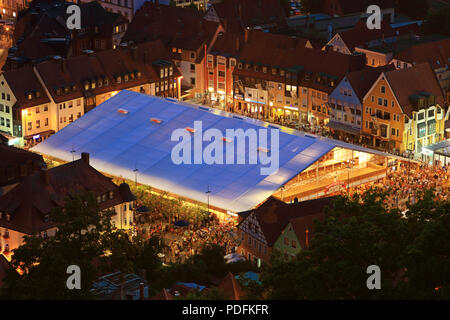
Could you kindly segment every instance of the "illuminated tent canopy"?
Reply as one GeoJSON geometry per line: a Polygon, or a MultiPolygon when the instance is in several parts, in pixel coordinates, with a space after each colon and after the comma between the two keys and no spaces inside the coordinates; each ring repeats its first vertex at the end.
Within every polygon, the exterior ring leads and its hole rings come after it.
{"type": "MultiPolygon", "coordinates": [[[[259,129],[268,127],[268,123],[243,117],[235,117],[229,113],[188,104],[169,98],[165,99],[124,90],[87,113],[79,119],[36,146],[31,150],[65,161],[79,158],[82,152],[89,152],[91,165],[100,171],[116,176],[134,180],[136,172],[138,182],[177,195],[203,203],[207,202],[207,191],[209,186],[209,204],[224,211],[237,212],[249,210],[261,203],[287,182],[337,146],[343,144],[327,139],[321,139],[292,130],[288,133],[280,130],[279,139],[279,169],[276,173],[266,176],[260,174],[261,164],[218,164],[174,164],[171,157],[172,148],[179,142],[170,140],[174,129],[193,128],[194,121],[201,120],[203,124],[203,131],[209,128],[216,128],[225,133],[226,129],[259,129]]],[[[204,147],[211,142],[203,142],[204,147]]]]}

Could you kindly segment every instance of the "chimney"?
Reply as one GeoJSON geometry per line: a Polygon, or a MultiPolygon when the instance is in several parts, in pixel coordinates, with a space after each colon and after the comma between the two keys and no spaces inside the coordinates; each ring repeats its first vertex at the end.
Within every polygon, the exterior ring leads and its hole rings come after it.
{"type": "Polygon", "coordinates": [[[144,300],[144,283],[141,282],[139,285],[139,296],[140,294],[139,298],[140,300],[144,300]]]}
{"type": "Polygon", "coordinates": [[[85,152],[82,152],[81,154],[81,158],[83,161],[84,162],[89,165],[90,158],[89,153],[85,152]]]}
{"type": "Polygon", "coordinates": [[[42,168],[41,170],[41,174],[43,181],[45,185],[49,185],[50,183],[50,178],[49,173],[47,168],[42,168]]]}
{"type": "Polygon", "coordinates": [[[244,34],[244,41],[246,45],[248,42],[248,36],[249,30],[246,28],[245,27],[244,34]]]}

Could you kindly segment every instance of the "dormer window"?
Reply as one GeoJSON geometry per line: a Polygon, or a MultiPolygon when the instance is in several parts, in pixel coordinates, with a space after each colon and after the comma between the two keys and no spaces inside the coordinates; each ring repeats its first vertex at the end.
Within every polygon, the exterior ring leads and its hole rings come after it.
{"type": "Polygon", "coordinates": [[[65,94],[69,93],[69,87],[67,86],[65,87],[64,88],[64,93],[67,93],[65,94]]]}
{"type": "Polygon", "coordinates": [[[76,85],[77,84],[72,84],[71,86],[72,92],[75,92],[77,88],[76,85]]]}
{"type": "Polygon", "coordinates": [[[40,91],[36,91],[35,94],[36,98],[39,98],[41,95],[40,91]]]}
{"type": "Polygon", "coordinates": [[[47,215],[44,215],[43,221],[45,222],[49,222],[50,221],[50,217],[49,214],[45,214],[47,215]]]}
{"type": "Polygon", "coordinates": [[[6,221],[10,221],[11,216],[9,216],[11,215],[7,213],[6,216],[6,221]]]}
{"type": "Polygon", "coordinates": [[[28,100],[31,100],[33,97],[32,92],[28,92],[26,95],[28,100]]]}
{"type": "Polygon", "coordinates": [[[85,90],[89,90],[89,83],[87,80],[84,84],[84,88],[85,90]]]}
{"type": "Polygon", "coordinates": [[[116,81],[119,85],[122,81],[122,80],[121,76],[117,76],[116,79],[116,81]]]}
{"type": "Polygon", "coordinates": [[[94,89],[96,88],[96,83],[93,79],[91,83],[91,88],[94,89]]]}
{"type": "Polygon", "coordinates": [[[97,196],[97,203],[100,204],[101,202],[101,196],[97,196]]]}
{"type": "Polygon", "coordinates": [[[99,88],[103,86],[103,82],[102,79],[98,79],[97,84],[97,85],[99,88]]]}
{"type": "Polygon", "coordinates": [[[108,86],[109,84],[109,79],[106,77],[104,77],[103,82],[104,86],[108,86]]]}
{"type": "Polygon", "coordinates": [[[124,82],[128,82],[129,78],[127,74],[125,75],[124,76],[124,82]]]}
{"type": "Polygon", "coordinates": [[[10,235],[8,230],[6,229],[3,235],[4,240],[5,239],[9,239],[10,235]]]}
{"type": "Polygon", "coordinates": [[[113,199],[114,193],[115,192],[111,191],[109,193],[109,198],[110,200],[113,199]]]}
{"type": "Polygon", "coordinates": [[[102,197],[102,202],[108,201],[107,200],[107,194],[103,194],[102,197]]]}

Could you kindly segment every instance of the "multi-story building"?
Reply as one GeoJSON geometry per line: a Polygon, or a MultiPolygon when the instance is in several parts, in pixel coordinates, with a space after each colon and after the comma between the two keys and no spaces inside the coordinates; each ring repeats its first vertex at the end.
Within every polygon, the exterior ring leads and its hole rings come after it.
{"type": "Polygon", "coordinates": [[[21,10],[25,9],[29,1],[25,0],[2,0],[0,3],[0,14],[3,20],[4,19],[10,20],[14,20],[17,18],[18,14],[21,10]]]}
{"type": "Polygon", "coordinates": [[[450,96],[450,38],[446,38],[438,41],[431,41],[411,46],[408,48],[396,54],[391,61],[398,69],[410,67],[420,63],[429,63],[435,73],[441,87],[448,99],[450,96]]]}
{"type": "Polygon", "coordinates": [[[233,104],[233,71],[236,66],[236,62],[245,47],[255,47],[260,48],[270,43],[272,48],[286,49],[289,48],[293,49],[298,48],[312,48],[311,43],[306,39],[286,36],[245,29],[243,33],[239,34],[229,33],[231,32],[220,33],[207,56],[207,84],[210,100],[222,108],[231,109],[233,104]]]}
{"type": "Polygon", "coordinates": [[[7,259],[11,260],[11,251],[21,245],[25,235],[39,234],[43,236],[53,236],[58,226],[51,219],[51,211],[55,208],[62,208],[67,197],[78,191],[86,190],[93,193],[101,210],[114,210],[116,214],[111,217],[112,224],[118,228],[127,230],[133,228],[134,221],[133,204],[135,198],[132,194],[128,185],[124,182],[119,186],[113,183],[110,178],[103,175],[92,167],[89,163],[89,154],[82,152],[81,159],[49,169],[42,169],[26,177],[12,189],[0,197],[0,229],[1,237],[0,250],[7,259]]]}
{"type": "Polygon", "coordinates": [[[206,56],[214,43],[219,33],[224,31],[223,27],[218,23],[209,21],[203,19],[203,14],[195,9],[163,5],[158,3],[146,2],[136,13],[135,17],[129,26],[128,30],[124,37],[124,41],[135,43],[140,43],[160,39],[171,51],[173,60],[175,61],[182,74],[182,85],[185,92],[188,91],[188,96],[199,98],[204,96],[208,93],[205,77],[206,56]]]}
{"type": "Polygon", "coordinates": [[[242,50],[233,73],[234,83],[234,110],[258,118],[267,119],[271,121],[289,121],[309,123],[315,126],[324,125],[328,122],[329,114],[327,103],[329,94],[333,91],[340,79],[348,72],[358,70],[364,67],[364,55],[347,55],[331,51],[326,51],[301,47],[293,49],[271,49],[268,43],[267,47],[261,46],[248,46],[242,50]]]}
{"type": "Polygon", "coordinates": [[[6,193],[26,177],[47,166],[46,165],[41,155],[11,146],[0,144],[0,151],[2,160],[0,163],[0,196],[6,193]]]}
{"type": "Polygon", "coordinates": [[[107,12],[98,2],[85,3],[80,5],[81,15],[81,29],[68,30],[66,22],[66,8],[74,3],[61,0],[50,2],[36,2],[18,18],[14,33],[14,46],[9,49],[9,54],[3,69],[7,70],[17,68],[26,65],[34,65],[55,56],[60,56],[65,58],[82,54],[86,50],[102,51],[117,47],[126,31],[128,22],[121,14],[107,12]]]}
{"type": "Polygon", "coordinates": [[[7,71],[0,75],[0,81],[2,90],[0,104],[0,130],[14,137],[18,138],[17,145],[28,147],[40,142],[77,119],[121,90],[126,89],[147,94],[176,98],[180,97],[181,77],[180,72],[171,59],[171,55],[160,40],[129,47],[123,47],[113,50],[108,50],[96,53],[92,52],[79,56],[68,58],[55,57],[51,60],[45,61],[32,67],[28,66],[13,70],[7,71]]]}
{"type": "Polygon", "coordinates": [[[368,136],[374,146],[397,151],[402,153],[407,150],[420,154],[422,147],[438,142],[444,138],[445,122],[444,97],[438,81],[428,62],[405,69],[382,72],[363,98],[363,122],[362,133],[368,136]]]}
{"type": "Polygon", "coordinates": [[[339,83],[329,96],[329,100],[330,120],[327,126],[332,129],[336,138],[345,139],[356,141],[361,139],[362,116],[363,110],[363,99],[367,92],[378,78],[381,72],[396,69],[391,65],[387,66],[374,68],[367,68],[357,71],[348,73],[339,83]]]}
{"type": "Polygon", "coordinates": [[[55,132],[51,117],[53,107],[49,98],[43,86],[34,72],[32,67],[26,66],[18,69],[7,71],[0,75],[0,81],[2,92],[4,113],[0,120],[2,124],[5,120],[2,130],[19,139],[16,144],[22,146],[37,140],[41,141],[45,139],[51,134],[55,132]]]}
{"type": "Polygon", "coordinates": [[[368,29],[365,21],[359,21],[352,29],[336,33],[328,42],[326,46],[331,46],[333,50],[339,52],[347,54],[351,54],[356,51],[367,53],[367,65],[374,67],[388,63],[381,64],[385,58],[379,52],[377,57],[376,54],[369,49],[380,46],[387,46],[395,44],[400,40],[410,38],[416,36],[420,31],[419,25],[415,23],[393,27],[388,22],[384,21],[381,24],[381,28],[372,30],[368,29]]]}
{"type": "MultiPolygon", "coordinates": [[[[303,222],[307,220],[310,222],[303,225],[305,229],[309,228],[312,236],[313,231],[311,226],[313,218],[321,218],[326,207],[332,204],[332,197],[318,199],[299,202],[294,202],[289,204],[275,198],[271,197],[256,209],[238,214],[241,220],[237,227],[240,241],[237,252],[249,261],[253,262],[259,267],[264,263],[270,263],[270,258],[271,254],[274,250],[278,250],[283,255],[287,254],[291,255],[294,254],[284,247],[285,239],[287,234],[285,230],[297,219],[303,218],[303,222]]],[[[289,247],[295,246],[294,249],[300,249],[305,247],[305,242],[294,240],[289,238],[289,247]],[[296,241],[295,245],[291,241],[296,241]]],[[[306,233],[303,229],[302,233],[306,233]]]]}

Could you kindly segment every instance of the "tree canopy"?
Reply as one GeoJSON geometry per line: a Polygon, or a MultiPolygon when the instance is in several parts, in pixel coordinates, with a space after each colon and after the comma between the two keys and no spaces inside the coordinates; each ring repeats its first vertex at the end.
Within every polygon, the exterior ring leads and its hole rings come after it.
{"type": "Polygon", "coordinates": [[[12,268],[5,274],[2,298],[11,299],[86,299],[93,298],[90,291],[93,281],[106,273],[118,271],[127,272],[138,272],[143,269],[151,272],[160,267],[161,263],[157,257],[158,239],[151,239],[146,242],[139,239],[131,239],[125,231],[116,229],[112,225],[110,219],[114,212],[100,210],[93,194],[78,194],[66,199],[64,208],[57,208],[53,210],[50,216],[51,221],[57,224],[57,229],[54,235],[46,237],[41,234],[24,237],[24,243],[18,248],[14,250],[11,262],[12,268]],[[65,284],[69,275],[66,268],[71,265],[76,265],[80,267],[81,273],[81,290],[69,290],[65,284]]]}
{"type": "Polygon", "coordinates": [[[450,202],[434,200],[432,191],[424,192],[421,200],[410,208],[405,218],[397,209],[387,210],[383,204],[386,194],[371,190],[360,199],[357,195],[351,199],[344,197],[337,199],[333,208],[328,210],[324,222],[316,221],[314,238],[310,242],[310,247],[301,251],[295,259],[286,262],[280,255],[274,254],[270,266],[266,266],[261,277],[263,287],[269,298],[278,299],[401,299],[409,298],[430,299],[449,297],[450,283],[450,245],[447,241],[450,237],[450,202]],[[370,274],[365,273],[369,265],[378,265],[381,270],[381,290],[369,290],[365,284],[370,274]]]}

